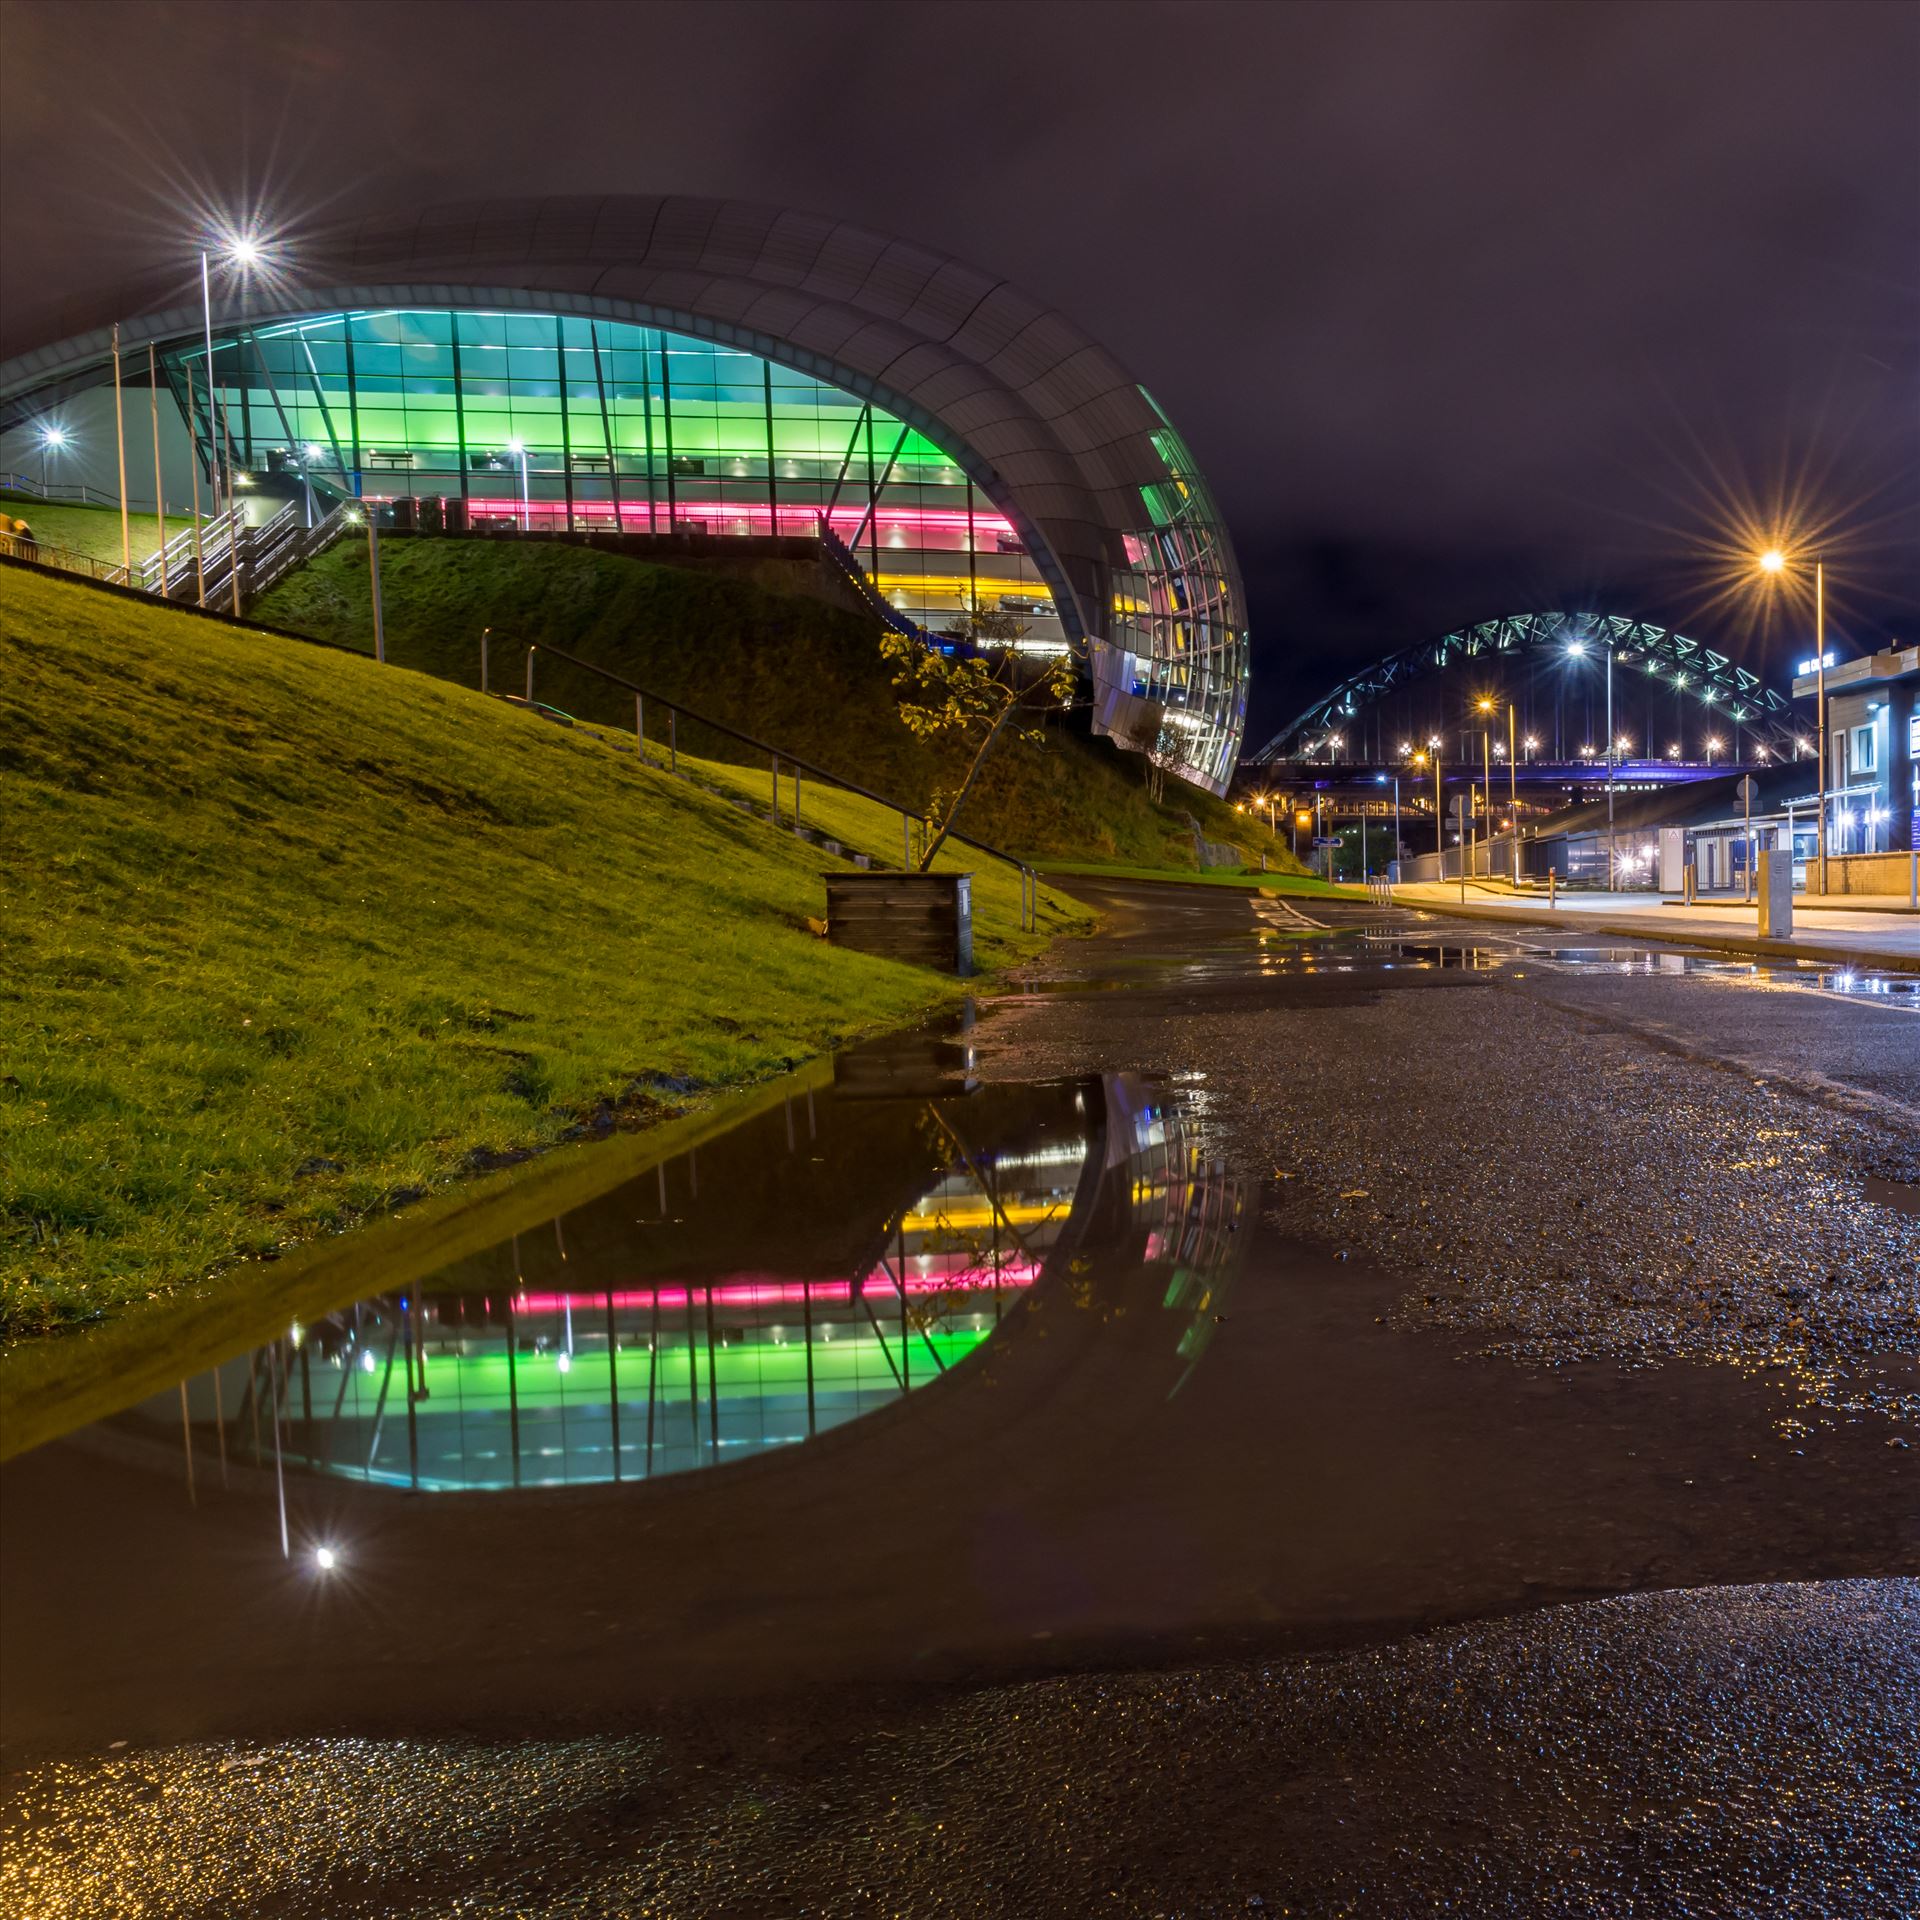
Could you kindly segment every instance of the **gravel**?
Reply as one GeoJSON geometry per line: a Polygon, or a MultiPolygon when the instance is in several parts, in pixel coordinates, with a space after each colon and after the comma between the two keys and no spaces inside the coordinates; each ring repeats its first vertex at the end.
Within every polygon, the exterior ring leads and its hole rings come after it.
{"type": "Polygon", "coordinates": [[[619,1739],[492,1742],[331,1740],[125,1752],[13,1774],[0,1815],[0,1906],[26,1920],[178,1920],[263,1914],[294,1920],[445,1915],[902,1916],[1499,1916],[1750,1920],[1900,1920],[1920,1903],[1920,1582],[1862,1581],[1671,1592],[1568,1606],[1329,1657],[1145,1675],[1068,1677],[932,1697],[880,1714],[839,1697],[781,1719],[677,1724],[619,1739]]]}

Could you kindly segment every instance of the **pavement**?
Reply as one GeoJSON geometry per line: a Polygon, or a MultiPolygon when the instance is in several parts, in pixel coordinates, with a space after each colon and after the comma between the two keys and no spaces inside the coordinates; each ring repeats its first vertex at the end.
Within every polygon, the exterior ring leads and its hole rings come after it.
{"type": "Polygon", "coordinates": [[[1814,975],[1621,942],[1571,945],[1446,911],[1075,882],[1104,909],[1100,934],[1047,955],[966,1036],[986,1089],[1123,1071],[1150,1076],[1190,1118],[1181,1182],[1235,1203],[1173,1216],[1177,1233],[1223,1221],[1204,1320],[1173,1339],[1163,1271],[1077,1262],[949,1378],[814,1442],[653,1486],[423,1498],[342,1479],[295,1488],[298,1532],[318,1486],[352,1551],[327,1589],[278,1561],[270,1474],[188,1508],[173,1457],[115,1434],[74,1437],[5,1468],[0,1909],[34,1916],[577,1915],[1354,1916],[1908,1920],[1920,1895],[1920,1012],[1825,989],[1814,975]]]}
{"type": "Polygon", "coordinates": [[[1804,958],[1811,961],[1920,970],[1920,914],[1912,911],[1903,897],[1862,896],[1847,906],[1809,905],[1795,898],[1793,934],[1782,940],[1759,935],[1757,904],[1738,901],[1685,903],[1656,894],[1564,892],[1551,908],[1543,897],[1513,898],[1469,885],[1464,903],[1457,883],[1429,882],[1398,886],[1392,891],[1395,903],[1515,924],[1556,925],[1780,958],[1804,958]]]}
{"type": "Polygon", "coordinates": [[[1911,1920],[1920,1895],[1920,1581],[1855,1581],[1673,1592],[1569,1606],[1318,1658],[1060,1678],[902,1698],[856,1717],[820,1701],[740,1713],[724,1723],[675,1717],[614,1739],[316,1739],[106,1752],[13,1775],[0,1833],[0,1907],[24,1920],[212,1920],[259,1913],[280,1920],[595,1920],[647,1914],[681,1920],[1082,1920],[1413,1920],[1911,1920]]]}

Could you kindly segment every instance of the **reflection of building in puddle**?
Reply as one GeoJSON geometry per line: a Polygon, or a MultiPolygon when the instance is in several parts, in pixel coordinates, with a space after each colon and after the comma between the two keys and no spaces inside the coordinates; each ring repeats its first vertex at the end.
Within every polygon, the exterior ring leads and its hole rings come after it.
{"type": "Polygon", "coordinates": [[[1164,1308],[1182,1319],[1177,1351],[1191,1366],[1208,1346],[1242,1246],[1238,1236],[1244,1209],[1244,1189],[1216,1155],[1209,1155],[1195,1097],[1167,1100],[1129,1076],[1108,1076],[1106,1083],[1108,1164],[1124,1168],[1124,1192],[1142,1266],[1165,1277],[1164,1308]]]}
{"type": "MultiPolygon", "coordinates": [[[[684,1213],[647,1222],[623,1213],[624,1231],[571,1215],[405,1293],[374,1296],[185,1385],[186,1436],[206,1466],[214,1458],[434,1492],[646,1480],[780,1449],[872,1413],[961,1367],[1036,1286],[1072,1281],[1094,1255],[1102,1273],[1148,1271],[1181,1321],[1178,1350],[1189,1365],[1207,1344],[1240,1213],[1240,1189],[1201,1153],[1187,1105],[1160,1103],[1137,1082],[1116,1076],[1099,1085],[1021,1091],[1013,1125],[977,1101],[900,1103],[886,1115],[895,1143],[905,1128],[920,1170],[890,1206],[884,1169],[864,1192],[833,1176],[806,1172],[833,1157],[834,1104],[821,1137],[767,1134],[804,1200],[792,1216],[792,1265],[771,1261],[767,1232],[728,1223],[749,1201],[707,1156],[701,1179],[686,1168],[684,1213]],[[807,1271],[799,1252],[817,1241],[808,1208],[833,1216],[834,1242],[864,1249],[836,1276],[807,1271]],[[730,1245],[760,1256],[753,1265],[726,1263],[730,1245]],[[661,1246],[646,1228],[680,1236],[661,1246]]],[[[652,1174],[630,1192],[652,1196],[652,1174]]]]}

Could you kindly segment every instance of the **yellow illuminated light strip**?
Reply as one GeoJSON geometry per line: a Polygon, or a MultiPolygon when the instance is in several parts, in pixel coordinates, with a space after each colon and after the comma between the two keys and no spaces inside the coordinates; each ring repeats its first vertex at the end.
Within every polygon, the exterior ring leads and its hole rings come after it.
{"type": "MultiPolygon", "coordinates": [[[[909,1212],[902,1220],[902,1228],[910,1233],[941,1228],[960,1229],[991,1226],[996,1216],[990,1203],[979,1201],[952,1205],[933,1212],[909,1212]]],[[[1000,1220],[1016,1222],[1046,1222],[1065,1210],[1067,1202],[1049,1203],[1003,1203],[997,1212],[1000,1220]]]]}
{"type": "Polygon", "coordinates": [[[986,597],[1020,596],[1049,601],[1053,599],[1050,590],[1041,584],[985,579],[970,581],[964,577],[882,574],[874,582],[882,593],[891,593],[896,591],[948,595],[964,601],[970,594],[986,597]]]}

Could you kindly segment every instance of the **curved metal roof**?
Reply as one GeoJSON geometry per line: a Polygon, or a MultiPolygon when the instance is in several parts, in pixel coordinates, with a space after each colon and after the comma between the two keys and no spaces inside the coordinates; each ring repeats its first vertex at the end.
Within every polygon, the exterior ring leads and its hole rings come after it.
{"type": "MultiPolygon", "coordinates": [[[[524,306],[629,320],[732,341],[863,394],[942,440],[985,490],[1041,536],[1035,559],[1054,587],[1072,590],[1063,611],[1084,636],[1103,632],[1107,569],[1126,565],[1120,532],[1141,522],[1141,487],[1167,481],[1167,464],[1153,437],[1164,420],[1129,373],[1071,321],[1006,281],[936,251],[823,216],[738,201],[679,196],[586,196],[466,201],[364,220],[301,246],[297,272],[257,278],[241,306],[229,293],[215,302],[215,327],[365,303],[524,306]]],[[[58,303],[34,320],[38,345],[0,363],[0,403],[89,374],[105,361],[115,320],[129,349],[197,333],[202,317],[197,274],[190,283],[151,276],[58,303]]],[[[1245,602],[1228,547],[1232,604],[1245,602]]]]}

